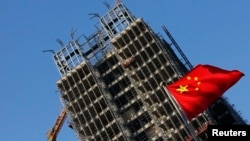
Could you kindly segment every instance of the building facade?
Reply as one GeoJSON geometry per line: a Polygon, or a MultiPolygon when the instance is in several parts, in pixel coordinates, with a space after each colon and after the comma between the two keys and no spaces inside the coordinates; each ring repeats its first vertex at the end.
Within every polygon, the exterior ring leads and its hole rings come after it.
{"type": "Polygon", "coordinates": [[[245,124],[241,118],[228,103],[224,98],[220,99],[208,110],[189,122],[187,122],[174,102],[171,97],[166,91],[162,83],[169,84],[174,82],[187,73],[191,68],[186,64],[190,64],[181,52],[181,58],[177,55],[172,46],[167,41],[152,30],[142,18],[135,17],[126,7],[122,2],[117,1],[113,7],[109,7],[108,11],[104,16],[94,15],[100,20],[97,26],[97,31],[87,37],[81,37],[72,40],[55,53],[53,57],[61,77],[57,82],[57,86],[61,93],[61,98],[66,109],[74,130],[81,141],[145,141],[149,140],[156,141],[164,141],[207,140],[206,128],[208,124],[245,124]],[[80,38],[84,38],[85,42],[80,42],[80,38]]]}

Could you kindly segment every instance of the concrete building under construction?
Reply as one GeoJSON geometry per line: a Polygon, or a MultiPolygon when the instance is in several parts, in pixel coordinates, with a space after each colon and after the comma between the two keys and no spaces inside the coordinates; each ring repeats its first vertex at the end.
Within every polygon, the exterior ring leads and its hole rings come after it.
{"type": "Polygon", "coordinates": [[[243,120],[224,98],[218,99],[208,110],[189,122],[185,121],[178,108],[169,95],[164,89],[161,83],[169,84],[174,82],[180,78],[190,70],[192,66],[165,26],[161,27],[169,39],[168,43],[161,35],[155,33],[143,19],[135,17],[126,7],[123,3],[117,0],[112,7],[105,3],[108,11],[104,16],[93,14],[99,21],[96,27],[96,31],[88,37],[83,36],[72,40],[55,53],[53,57],[61,77],[57,84],[65,108],[73,129],[76,133],[79,140],[84,141],[145,141],[149,140],[156,141],[165,141],[206,140],[207,136],[206,130],[208,124],[246,124],[243,120]]]}

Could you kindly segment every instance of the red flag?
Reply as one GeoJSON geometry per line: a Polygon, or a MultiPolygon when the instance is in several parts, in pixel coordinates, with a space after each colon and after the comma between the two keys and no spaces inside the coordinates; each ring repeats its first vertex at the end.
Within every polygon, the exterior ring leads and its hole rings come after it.
{"type": "Polygon", "coordinates": [[[214,102],[220,97],[222,96],[224,92],[236,83],[244,74],[241,72],[237,70],[233,70],[231,71],[222,69],[214,66],[208,65],[198,65],[194,68],[187,74],[182,78],[174,83],[167,86],[166,85],[167,88],[174,97],[181,107],[189,120],[190,120],[195,117],[200,113],[204,111],[214,102]]]}

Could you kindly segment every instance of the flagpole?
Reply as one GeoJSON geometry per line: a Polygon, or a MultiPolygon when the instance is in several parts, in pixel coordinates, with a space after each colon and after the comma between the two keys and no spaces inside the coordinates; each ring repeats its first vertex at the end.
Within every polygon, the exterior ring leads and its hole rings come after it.
{"type": "Polygon", "coordinates": [[[173,103],[174,108],[175,108],[183,121],[185,126],[189,129],[190,132],[192,137],[193,137],[194,141],[200,141],[198,137],[196,137],[194,129],[189,123],[188,121],[189,121],[186,115],[184,114],[182,109],[179,105],[176,100],[170,93],[164,84],[164,82],[161,82],[160,85],[168,95],[170,99],[171,103],[173,103]]]}

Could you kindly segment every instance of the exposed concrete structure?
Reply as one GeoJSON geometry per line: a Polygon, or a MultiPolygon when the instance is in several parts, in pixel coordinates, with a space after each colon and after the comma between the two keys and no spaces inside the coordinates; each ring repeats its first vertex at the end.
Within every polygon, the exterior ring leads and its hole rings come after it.
{"type": "MultiPolygon", "coordinates": [[[[208,124],[215,123],[222,123],[224,112],[235,115],[238,113],[227,112],[230,108],[223,99],[218,102],[226,107],[218,113],[213,105],[211,110],[201,114],[191,122],[189,127],[185,123],[169,96],[160,85],[161,82],[172,83],[180,78],[191,69],[188,61],[182,52],[179,58],[170,45],[166,40],[159,36],[146,24],[142,18],[136,18],[121,2],[117,1],[114,7],[109,9],[108,13],[101,17],[97,14],[93,14],[99,18],[99,24],[96,31],[90,37],[85,37],[86,41],[81,44],[79,39],[73,39],[65,46],[54,55],[54,59],[62,78],[56,83],[61,93],[61,97],[68,114],[71,120],[73,128],[76,132],[80,140],[88,140],[107,141],[115,140],[119,141],[128,140],[144,141],[149,140],[159,141],[164,140],[173,141],[192,140],[192,133],[195,133],[198,139],[202,140],[206,140],[207,136],[205,132],[208,124]]],[[[245,122],[238,116],[232,116],[231,124],[245,122]]]]}

